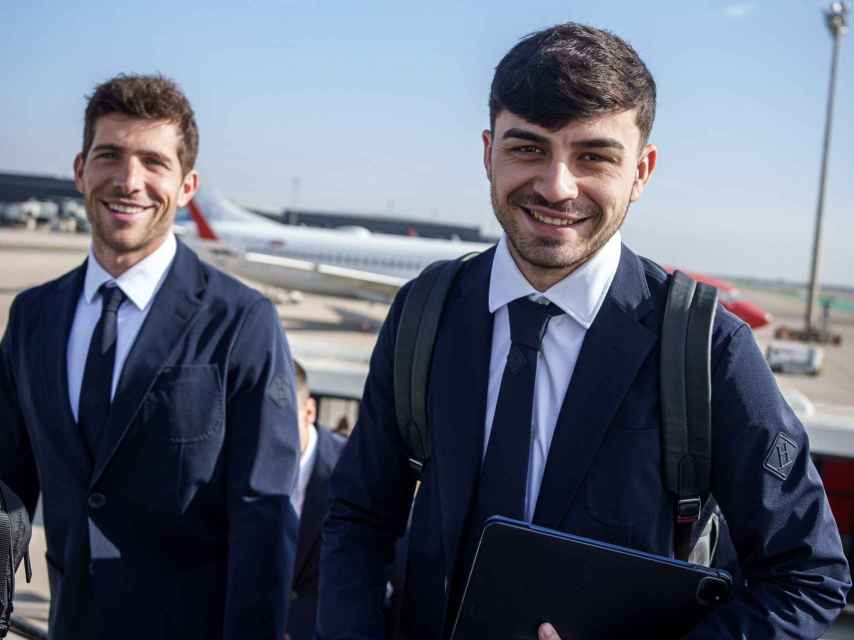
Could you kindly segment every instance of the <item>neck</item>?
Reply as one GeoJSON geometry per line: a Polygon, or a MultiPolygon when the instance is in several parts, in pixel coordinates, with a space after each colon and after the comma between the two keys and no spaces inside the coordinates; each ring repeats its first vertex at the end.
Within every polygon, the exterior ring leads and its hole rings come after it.
{"type": "Polygon", "coordinates": [[[149,243],[140,249],[127,251],[117,251],[92,235],[92,246],[93,252],[100,266],[114,278],[117,278],[134,266],[155,252],[165,243],[167,235],[165,235],[149,243]]]}
{"type": "Polygon", "coordinates": [[[591,256],[588,256],[581,260],[565,267],[544,267],[530,263],[520,256],[510,241],[507,244],[510,253],[519,270],[525,278],[538,292],[543,293],[578,269],[589,260],[591,256]]]}

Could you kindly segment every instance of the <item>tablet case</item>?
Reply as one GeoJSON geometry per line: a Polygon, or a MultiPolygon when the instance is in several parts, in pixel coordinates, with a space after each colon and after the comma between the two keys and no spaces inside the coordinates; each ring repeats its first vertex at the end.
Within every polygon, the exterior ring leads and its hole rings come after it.
{"type": "Polygon", "coordinates": [[[694,628],[711,609],[729,597],[731,578],[725,571],[709,568],[535,526],[527,523],[497,516],[488,519],[479,543],[452,634],[453,640],[466,640],[475,638],[536,640],[538,624],[549,621],[563,640],[577,640],[621,638],[680,638],[694,628]]]}

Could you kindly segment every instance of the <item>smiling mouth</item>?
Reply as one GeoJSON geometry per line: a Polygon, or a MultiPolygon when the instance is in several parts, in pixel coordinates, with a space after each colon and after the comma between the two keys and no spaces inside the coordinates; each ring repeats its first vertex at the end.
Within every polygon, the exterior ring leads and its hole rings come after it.
{"type": "Polygon", "coordinates": [[[102,200],[102,204],[110,211],[117,214],[132,215],[141,213],[150,208],[150,206],[146,206],[121,203],[113,203],[102,200]]]}
{"type": "Polygon", "coordinates": [[[537,222],[551,226],[560,227],[571,227],[576,226],[592,217],[593,216],[573,217],[575,218],[565,217],[560,217],[548,216],[527,207],[519,205],[522,210],[537,222]]]}

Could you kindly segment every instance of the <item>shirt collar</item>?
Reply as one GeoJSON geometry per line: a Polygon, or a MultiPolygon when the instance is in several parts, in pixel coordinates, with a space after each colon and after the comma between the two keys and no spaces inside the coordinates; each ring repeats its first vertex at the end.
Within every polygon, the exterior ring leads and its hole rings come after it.
{"type": "Polygon", "coordinates": [[[317,452],[317,442],[318,438],[315,425],[309,425],[308,434],[308,442],[305,450],[300,457],[299,475],[298,484],[300,493],[304,493],[310,479],[311,473],[313,469],[317,452]]]}
{"type": "Polygon", "coordinates": [[[502,234],[495,253],[490,276],[489,293],[489,309],[490,313],[520,297],[528,296],[534,299],[544,298],[552,302],[586,329],[591,326],[603,302],[618,267],[621,253],[621,235],[618,230],[587,262],[541,294],[527,281],[518,268],[508,249],[506,235],[502,234]]]}
{"type": "Polygon", "coordinates": [[[140,310],[144,310],[150,302],[173,260],[177,250],[177,243],[173,233],[169,233],[163,244],[151,254],[129,269],[117,278],[113,278],[98,262],[90,245],[84,285],[84,295],[87,303],[91,303],[102,285],[106,282],[115,282],[131,302],[140,310]]]}

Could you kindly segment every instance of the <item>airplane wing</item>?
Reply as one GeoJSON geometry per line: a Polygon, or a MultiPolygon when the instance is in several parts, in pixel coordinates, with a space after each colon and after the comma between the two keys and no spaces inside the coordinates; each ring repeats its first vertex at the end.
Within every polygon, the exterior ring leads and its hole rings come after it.
{"type": "Polygon", "coordinates": [[[390,302],[406,280],[401,278],[348,268],[308,261],[254,252],[245,252],[216,241],[191,241],[193,248],[205,259],[219,268],[265,285],[321,294],[352,297],[375,302],[390,302]]]}

